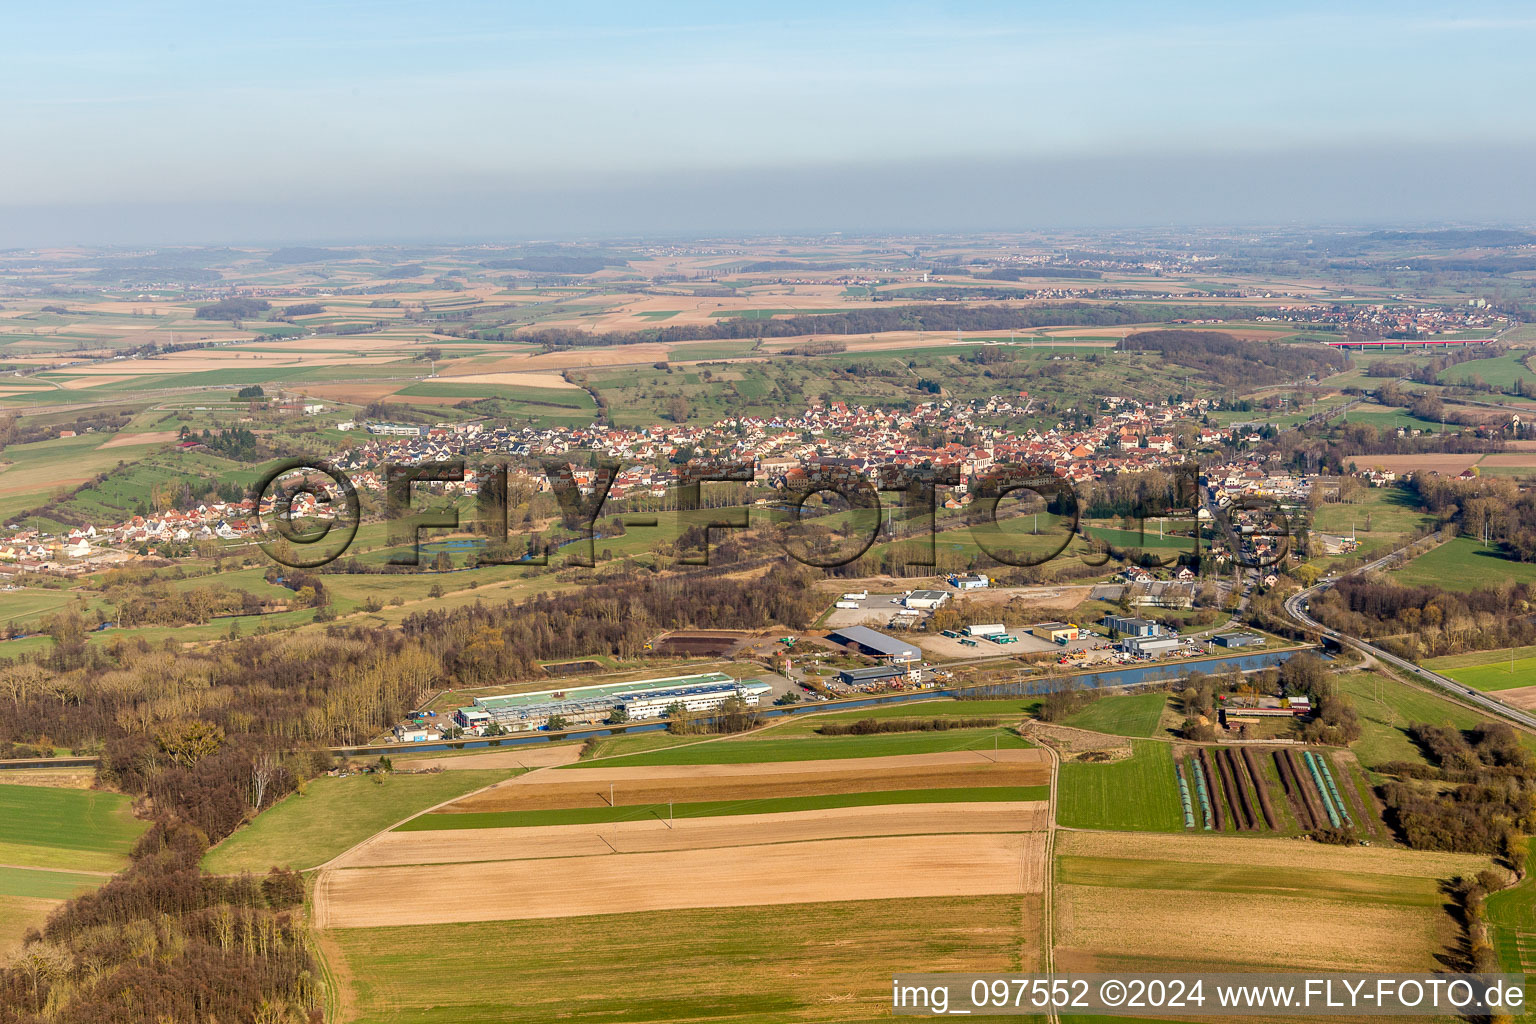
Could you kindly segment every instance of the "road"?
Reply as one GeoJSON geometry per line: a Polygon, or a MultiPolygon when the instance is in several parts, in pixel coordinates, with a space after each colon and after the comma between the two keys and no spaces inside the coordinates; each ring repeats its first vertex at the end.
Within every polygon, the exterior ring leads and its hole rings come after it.
{"type": "MultiPolygon", "coordinates": [[[[1532,729],[1536,729],[1536,717],[1382,649],[1364,640],[1327,628],[1311,617],[1308,611],[1310,600],[1335,584],[1338,580],[1330,580],[1296,593],[1285,601],[1285,610],[1291,618],[1302,625],[1338,642],[1352,647],[1433,686],[1446,690],[1458,700],[1532,729]]],[[[1346,576],[1377,570],[1399,558],[1407,548],[1403,548],[1349,572],[1346,576]]]]}

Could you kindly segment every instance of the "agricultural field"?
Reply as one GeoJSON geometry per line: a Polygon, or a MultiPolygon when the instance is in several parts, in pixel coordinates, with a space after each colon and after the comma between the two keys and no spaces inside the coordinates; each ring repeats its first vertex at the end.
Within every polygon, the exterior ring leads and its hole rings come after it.
{"type": "MultiPolygon", "coordinates": [[[[1038,749],[1007,749],[806,760],[637,765],[640,756],[603,759],[581,770],[539,770],[460,799],[354,848],[321,873],[316,890],[316,918],[325,928],[364,928],[386,923],[512,919],[749,904],[807,903],[904,896],[1023,895],[1040,891],[1049,763],[1038,749]],[[412,899],[427,864],[434,883],[459,891],[480,888],[482,899],[429,904],[412,899]],[[636,880],[680,873],[691,879],[686,887],[656,887],[636,880]],[[807,877],[794,866],[811,861],[823,867],[807,877]]],[[[810,737],[780,741],[818,748],[825,744],[810,737]]],[[[766,746],[762,743],[699,743],[701,747],[766,746]]]]}
{"type": "Polygon", "coordinates": [[[362,775],[315,778],[302,793],[292,793],[211,849],[204,858],[204,869],[216,874],[264,873],[275,865],[305,870],[323,863],[371,835],[419,811],[510,777],[512,771],[486,769],[415,775],[405,774],[362,775]]]}
{"type": "Polygon", "coordinates": [[[1270,748],[1246,745],[1242,747],[1218,746],[1175,748],[1184,789],[1189,797],[1188,829],[1214,833],[1253,833],[1277,835],[1297,835],[1330,828],[1348,830],[1365,839],[1384,832],[1366,779],[1356,770],[1353,756],[1341,752],[1285,746],[1270,748]]]}
{"type": "Polygon", "coordinates": [[[395,1021],[404,1024],[540,1024],[559,1017],[570,1007],[571,992],[582,991],[582,1013],[590,1018],[646,1024],[705,1019],[727,1024],[850,1024],[889,1018],[890,974],[905,971],[1028,971],[1039,964],[1039,898],[1030,894],[800,904],[789,914],[780,907],[732,907],[420,927],[347,929],[326,933],[337,978],[353,992],[344,1019],[395,1021]],[[517,985],[459,984],[456,979],[514,977],[517,985]]]}
{"type": "Polygon", "coordinates": [[[1035,802],[1048,800],[1048,785],[1020,787],[996,786],[957,789],[931,788],[756,799],[644,804],[554,809],[541,811],[434,813],[424,814],[398,827],[397,831],[428,831],[448,829],[506,828],[648,820],[673,821],[677,819],[755,814],[778,814],[855,807],[940,803],[1035,802]]]}
{"type": "Polygon", "coordinates": [[[103,791],[0,784],[0,864],[108,873],[121,869],[134,842],[146,829],[148,824],[133,817],[128,796],[103,791]]]}
{"type": "Polygon", "coordinates": [[[64,901],[103,884],[127,863],[127,854],[148,824],[132,817],[129,798],[118,794],[58,786],[0,784],[0,958],[18,945],[28,930],[42,925],[49,913],[64,901]]]}
{"type": "Polygon", "coordinates": [[[1011,729],[999,727],[853,736],[810,736],[780,739],[777,729],[733,739],[711,740],[639,752],[623,758],[622,762],[583,760],[570,768],[584,769],[621,763],[626,766],[723,764],[875,757],[925,754],[956,751],[985,751],[1029,748],[1030,744],[1011,729]]]}
{"type": "Polygon", "coordinates": [[[1393,573],[1394,580],[1407,585],[1435,585],[1449,590],[1466,591],[1481,588],[1495,588],[1507,581],[1529,584],[1536,583],[1536,563],[1522,563],[1506,558],[1496,547],[1487,547],[1472,537],[1457,537],[1414,559],[1393,573]]]}
{"type": "Polygon", "coordinates": [[[1536,685],[1536,647],[1522,647],[1512,650],[1508,649],[1476,652],[1431,659],[1423,662],[1424,667],[1453,679],[1459,683],[1484,692],[1494,692],[1536,685]]]}
{"type": "Polygon", "coordinates": [[[1151,737],[1157,730],[1158,724],[1169,700],[1167,693],[1159,691],[1150,693],[1106,696],[1094,701],[1086,708],[1068,717],[1062,724],[1091,731],[1127,737],[1151,737]]]}
{"type": "Polygon", "coordinates": [[[1058,783],[1058,823],[1071,828],[1164,832],[1184,831],[1184,823],[1170,744],[1151,740],[1133,740],[1131,758],[1105,763],[1070,761],[1061,764],[1058,783]]]}
{"type": "Polygon", "coordinates": [[[1524,877],[1517,885],[1490,895],[1485,902],[1486,916],[1492,932],[1492,941],[1502,971],[1527,974],[1527,1005],[1532,987],[1530,976],[1536,973],[1536,901],[1533,897],[1536,881],[1531,869],[1536,866],[1536,841],[1532,841],[1527,851],[1524,877]]]}
{"type": "Polygon", "coordinates": [[[1253,970],[1430,971],[1458,942],[1458,925],[1446,911],[1441,882],[1452,874],[1473,874],[1490,862],[1476,855],[1429,853],[1385,848],[1335,847],[1283,839],[1068,832],[1057,836],[1057,966],[1064,970],[1253,970]]]}

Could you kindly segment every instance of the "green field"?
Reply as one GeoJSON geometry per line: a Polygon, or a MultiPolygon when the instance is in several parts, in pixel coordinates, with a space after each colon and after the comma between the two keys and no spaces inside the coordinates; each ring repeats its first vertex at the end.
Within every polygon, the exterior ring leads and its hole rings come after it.
{"type": "Polygon", "coordinates": [[[263,874],[275,865],[306,869],[322,864],[365,839],[416,812],[512,776],[514,772],[491,770],[453,770],[434,774],[334,777],[314,779],[303,794],[291,794],[211,849],[204,858],[204,869],[219,875],[247,871],[263,874]]]}
{"type": "Polygon", "coordinates": [[[0,897],[18,897],[32,899],[63,900],[95,888],[105,881],[107,876],[100,874],[0,866],[0,897]]]}
{"type": "Polygon", "coordinates": [[[813,736],[779,739],[770,730],[762,739],[754,736],[703,742],[624,755],[622,760],[581,761],[558,770],[574,770],[597,766],[639,766],[746,763],[855,758],[917,754],[962,750],[991,750],[995,748],[1026,748],[1033,746],[1009,728],[983,728],[855,736],[813,736]]]}
{"type": "Polygon", "coordinates": [[[339,930],[327,934],[341,954],[333,969],[357,996],[357,1019],[402,1024],[545,1024],[556,1020],[641,1024],[687,1021],[720,1024],[858,1024],[889,1020],[891,974],[918,971],[1029,971],[1038,967],[1038,897],[1001,896],[848,902],[636,913],[563,919],[339,930]]]}
{"type": "Polygon", "coordinates": [[[1536,684],[1536,647],[1521,647],[1512,652],[1508,649],[1488,651],[1430,659],[1423,663],[1425,667],[1447,676],[1464,685],[1487,692],[1517,688],[1536,684]]]}
{"type": "Polygon", "coordinates": [[[149,825],[132,817],[129,797],[100,791],[0,784],[0,864],[28,867],[43,867],[114,873],[126,864],[128,851],[149,825]]]}
{"type": "Polygon", "coordinates": [[[1392,574],[1395,581],[1410,585],[1436,585],[1448,590],[1467,591],[1482,588],[1496,588],[1508,581],[1527,584],[1536,583],[1536,563],[1515,562],[1507,558],[1495,547],[1485,547],[1480,541],[1470,537],[1458,537],[1414,559],[1392,574]]]}
{"type": "Polygon", "coordinates": [[[1099,698],[1087,707],[1064,720],[1063,724],[1091,731],[1130,737],[1151,737],[1154,733],[1169,698],[1162,691],[1141,694],[1108,696],[1099,698]]]}
{"type": "Polygon", "coordinates": [[[1183,817],[1170,746],[1159,741],[1133,740],[1134,756],[1121,761],[1104,764],[1069,762],[1061,766],[1058,783],[1058,823],[1065,827],[1097,829],[1183,832],[1183,817]]]}
{"type": "MultiPolygon", "coordinates": [[[[1486,918],[1491,928],[1491,937],[1502,971],[1531,975],[1536,974],[1536,874],[1536,839],[1529,842],[1524,877],[1517,885],[1489,896],[1485,903],[1486,918]]],[[[1532,987],[1529,976],[1527,982],[1528,998],[1532,987]]]]}
{"type": "Polygon", "coordinates": [[[752,340],[738,340],[682,344],[668,351],[668,361],[696,361],[740,357],[753,351],[757,343],[752,340]]]}
{"type": "Polygon", "coordinates": [[[1421,750],[1408,736],[1406,730],[1409,725],[1420,722],[1468,729],[1487,719],[1485,715],[1373,672],[1356,672],[1337,676],[1339,691],[1353,698],[1362,726],[1362,737],[1351,745],[1362,765],[1369,768],[1391,761],[1406,761],[1423,764],[1426,760],[1421,750]]]}
{"type": "Polygon", "coordinates": [[[394,831],[424,831],[603,823],[652,819],[691,818],[793,812],[836,808],[908,804],[1043,801],[1049,798],[1049,786],[985,787],[881,791],[743,800],[586,807],[532,811],[439,813],[423,815],[403,824],[394,831]]]}
{"type": "Polygon", "coordinates": [[[1339,423],[1372,425],[1379,430],[1395,431],[1400,428],[1417,429],[1424,431],[1440,432],[1443,425],[1436,421],[1424,420],[1414,415],[1405,408],[1383,408],[1379,406],[1355,407],[1343,415],[1339,423]]]}

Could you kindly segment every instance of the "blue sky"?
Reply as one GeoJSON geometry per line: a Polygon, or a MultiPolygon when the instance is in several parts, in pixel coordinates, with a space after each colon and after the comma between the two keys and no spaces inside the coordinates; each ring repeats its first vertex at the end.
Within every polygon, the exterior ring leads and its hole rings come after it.
{"type": "Polygon", "coordinates": [[[1178,164],[1264,169],[1264,193],[1216,211],[1224,217],[1345,216],[1334,185],[1307,186],[1346,165],[1387,179],[1366,217],[1524,219],[1536,214],[1530,197],[1486,191],[1529,176],[1536,10],[1511,5],[1291,4],[1264,10],[1233,4],[623,4],[373,3],[79,3],[12,5],[0,49],[0,125],[15,144],[0,163],[0,212],[31,233],[55,222],[81,231],[80,210],[106,211],[136,223],[169,217],[179,231],[238,234],[263,225],[345,233],[393,220],[404,235],[431,234],[434,216],[453,233],[482,226],[555,234],[564,217],[576,231],[646,229],[644,206],[684,217],[689,194],[720,192],[706,216],[677,230],[752,228],[755,216],[792,217],[801,195],[806,224],[755,224],[803,229],[839,214],[837,196],[865,181],[884,205],[913,202],[912,220],[941,225],[955,173],[983,167],[1007,216],[1044,222],[1094,219],[1080,199],[1060,208],[1007,201],[1008,166],[1038,188],[1099,174],[1119,217],[1155,223],[1199,212],[1141,192],[1130,169],[1145,162],[1179,179],[1178,164]],[[1449,194],[1448,156],[1517,163],[1460,200],[1449,194]],[[724,191],[762,189],[773,178],[796,192],[727,202],[724,191]]]}

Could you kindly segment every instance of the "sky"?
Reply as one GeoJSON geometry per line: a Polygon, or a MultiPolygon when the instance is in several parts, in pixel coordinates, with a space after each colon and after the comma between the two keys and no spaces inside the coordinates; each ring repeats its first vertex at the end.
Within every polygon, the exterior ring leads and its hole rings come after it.
{"type": "Polygon", "coordinates": [[[846,231],[883,232],[1227,223],[1532,223],[1536,8],[1495,4],[967,3],[583,3],[440,2],[90,3],[11,4],[1,45],[0,245],[416,240],[846,231]]]}

